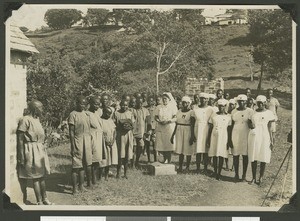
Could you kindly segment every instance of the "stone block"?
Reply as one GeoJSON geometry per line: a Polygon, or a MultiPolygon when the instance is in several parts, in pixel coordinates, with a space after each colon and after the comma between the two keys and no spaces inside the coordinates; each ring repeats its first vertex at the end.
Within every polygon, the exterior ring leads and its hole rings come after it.
{"type": "Polygon", "coordinates": [[[175,165],[171,164],[163,164],[158,162],[154,162],[148,166],[148,169],[150,174],[155,176],[164,175],[176,175],[177,173],[175,169],[175,165]]]}

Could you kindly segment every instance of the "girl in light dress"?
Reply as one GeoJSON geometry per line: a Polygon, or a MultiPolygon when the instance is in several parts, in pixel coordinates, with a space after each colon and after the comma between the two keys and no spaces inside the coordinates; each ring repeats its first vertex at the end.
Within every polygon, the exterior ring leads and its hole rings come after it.
{"type": "Polygon", "coordinates": [[[91,128],[91,136],[92,156],[92,184],[96,184],[97,180],[99,177],[98,173],[100,168],[99,169],[99,164],[103,157],[103,150],[105,143],[104,145],[103,136],[103,127],[98,110],[100,106],[100,98],[98,97],[91,97],[89,103],[90,104],[89,109],[86,113],[89,116],[91,128]]]}
{"type": "Polygon", "coordinates": [[[172,153],[175,149],[175,144],[170,142],[171,137],[173,133],[175,126],[177,110],[176,103],[171,93],[164,93],[162,98],[163,100],[163,104],[158,106],[156,112],[155,117],[156,123],[157,121],[156,130],[156,138],[155,142],[156,150],[162,153],[164,158],[164,163],[170,163],[171,161],[171,155],[172,153]]]}
{"type": "Polygon", "coordinates": [[[209,132],[209,137],[210,145],[208,153],[209,157],[213,157],[214,174],[217,180],[221,179],[220,178],[224,160],[224,158],[228,158],[227,141],[228,143],[228,132],[227,128],[231,125],[231,116],[227,114],[225,110],[226,110],[227,101],[224,99],[219,99],[217,102],[219,110],[217,113],[213,113],[209,121],[211,125],[209,132]]]}
{"type": "Polygon", "coordinates": [[[53,205],[47,198],[45,177],[50,174],[50,166],[48,157],[44,144],[45,134],[39,119],[43,112],[43,106],[41,102],[37,101],[32,101],[28,103],[28,114],[20,119],[17,130],[17,168],[18,176],[22,191],[23,195],[23,202],[27,204],[27,181],[31,179],[33,183],[33,187],[37,201],[37,205],[53,205]]]}
{"type": "Polygon", "coordinates": [[[264,175],[266,163],[270,163],[271,153],[273,149],[273,145],[274,143],[272,133],[270,133],[270,123],[275,121],[276,117],[272,111],[266,109],[265,105],[267,100],[265,96],[259,95],[256,99],[256,104],[257,108],[254,112],[250,119],[251,121],[251,129],[249,133],[248,140],[248,156],[251,163],[252,171],[252,179],[250,184],[254,183],[261,184],[264,175]],[[257,164],[258,160],[260,163],[260,174],[259,179],[257,182],[256,177],[257,164]]]}
{"type": "Polygon", "coordinates": [[[105,107],[103,110],[103,115],[102,113],[101,119],[103,127],[103,139],[105,143],[105,148],[103,152],[104,158],[100,163],[102,169],[103,167],[104,171],[105,180],[108,180],[108,178],[110,166],[114,165],[118,165],[118,151],[116,141],[116,126],[112,119],[111,120],[112,110],[110,107],[105,107]]]}
{"type": "Polygon", "coordinates": [[[128,102],[124,100],[122,100],[120,104],[120,110],[114,112],[114,118],[116,126],[116,140],[118,151],[118,155],[117,178],[120,178],[120,173],[121,167],[123,164],[124,168],[124,178],[128,179],[127,178],[127,175],[128,163],[133,157],[133,129],[134,117],[132,112],[128,110],[128,102]]]}
{"type": "Polygon", "coordinates": [[[176,119],[176,125],[173,133],[171,138],[171,142],[173,145],[174,141],[174,137],[176,141],[175,148],[175,153],[179,154],[179,168],[177,172],[181,173],[183,171],[182,170],[184,158],[185,155],[187,159],[186,170],[188,173],[191,160],[191,156],[193,155],[194,151],[193,143],[194,139],[194,134],[191,132],[193,132],[191,128],[191,118],[192,110],[190,110],[191,99],[187,96],[182,97],[182,108],[177,112],[176,119]]]}
{"type": "Polygon", "coordinates": [[[204,170],[205,174],[207,172],[208,158],[209,143],[208,140],[209,124],[209,120],[213,113],[214,113],[213,109],[209,106],[208,107],[207,103],[209,96],[207,93],[200,93],[199,98],[200,96],[200,105],[196,108],[193,111],[191,115],[192,132],[194,135],[194,139],[195,145],[194,145],[196,156],[196,164],[197,168],[195,172],[200,173],[200,169],[201,157],[201,155],[204,163],[204,170]]]}
{"type": "Polygon", "coordinates": [[[243,94],[237,96],[238,107],[234,110],[232,112],[232,133],[231,137],[232,145],[233,163],[235,172],[235,181],[239,181],[239,156],[241,155],[243,159],[243,169],[242,180],[246,182],[246,175],[248,164],[248,135],[250,130],[249,125],[249,121],[253,113],[252,109],[247,107],[247,96],[243,94]]]}

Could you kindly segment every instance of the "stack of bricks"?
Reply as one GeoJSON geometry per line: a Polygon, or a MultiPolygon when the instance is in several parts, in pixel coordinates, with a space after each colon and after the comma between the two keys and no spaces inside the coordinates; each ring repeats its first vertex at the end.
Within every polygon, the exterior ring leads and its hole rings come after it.
{"type": "Polygon", "coordinates": [[[185,82],[185,94],[191,97],[195,94],[198,94],[202,92],[209,93],[216,93],[217,90],[220,89],[224,90],[224,82],[222,78],[218,78],[210,80],[209,80],[206,78],[198,78],[200,79],[194,78],[187,78],[185,82]]]}

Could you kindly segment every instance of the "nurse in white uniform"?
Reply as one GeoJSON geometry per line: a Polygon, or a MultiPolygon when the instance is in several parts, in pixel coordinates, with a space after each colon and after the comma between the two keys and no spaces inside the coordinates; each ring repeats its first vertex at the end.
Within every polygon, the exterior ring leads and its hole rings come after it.
{"type": "Polygon", "coordinates": [[[235,173],[235,180],[239,182],[239,160],[240,154],[243,158],[243,169],[242,180],[245,181],[246,179],[246,175],[248,164],[248,137],[250,129],[249,126],[249,121],[254,112],[252,109],[247,107],[247,96],[243,94],[239,95],[238,95],[237,99],[238,107],[234,110],[233,110],[231,114],[232,118],[232,128],[233,126],[231,140],[232,138],[232,147],[233,161],[235,173]]]}
{"type": "Polygon", "coordinates": [[[266,102],[266,97],[262,95],[258,95],[256,99],[257,108],[251,118],[251,129],[249,133],[248,140],[248,156],[251,163],[252,169],[252,179],[250,183],[254,183],[261,184],[265,169],[266,163],[270,163],[271,153],[273,149],[273,143],[274,143],[272,135],[269,131],[270,131],[270,123],[275,121],[276,117],[273,112],[265,108],[266,102]],[[256,174],[257,164],[258,160],[260,163],[260,174],[258,182],[256,179],[256,174]]]}

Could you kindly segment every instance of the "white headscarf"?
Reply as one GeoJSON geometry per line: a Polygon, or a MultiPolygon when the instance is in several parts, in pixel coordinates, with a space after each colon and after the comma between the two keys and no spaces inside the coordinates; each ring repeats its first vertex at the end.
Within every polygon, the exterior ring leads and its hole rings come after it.
{"type": "Polygon", "coordinates": [[[170,101],[168,105],[170,107],[176,111],[178,110],[177,105],[177,104],[174,98],[170,92],[165,92],[162,94],[166,94],[170,99],[170,101]]]}

